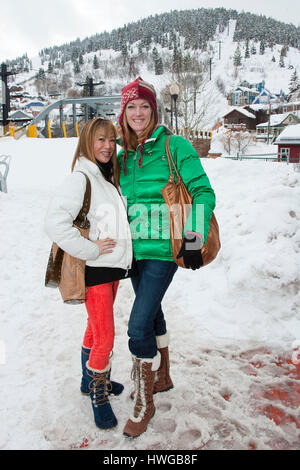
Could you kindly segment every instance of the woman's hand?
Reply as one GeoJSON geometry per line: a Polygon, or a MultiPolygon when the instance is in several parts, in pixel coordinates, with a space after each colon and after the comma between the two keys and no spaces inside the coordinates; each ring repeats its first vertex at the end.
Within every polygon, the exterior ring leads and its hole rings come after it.
{"type": "Polygon", "coordinates": [[[181,248],[177,256],[177,260],[178,259],[183,256],[183,260],[186,268],[190,268],[194,270],[199,269],[203,265],[203,261],[201,251],[203,244],[203,240],[201,235],[194,232],[186,232],[181,248]]]}
{"type": "Polygon", "coordinates": [[[108,254],[108,253],[112,253],[114,246],[115,248],[116,243],[113,239],[107,238],[105,239],[92,241],[98,246],[99,250],[99,255],[108,254]]]}

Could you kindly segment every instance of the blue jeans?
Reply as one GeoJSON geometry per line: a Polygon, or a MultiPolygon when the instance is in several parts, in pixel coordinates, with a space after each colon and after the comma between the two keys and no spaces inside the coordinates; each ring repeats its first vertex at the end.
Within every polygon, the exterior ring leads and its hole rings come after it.
{"type": "Polygon", "coordinates": [[[138,260],[138,276],[131,278],[132,284],[136,295],[130,316],[128,327],[129,345],[130,352],[140,358],[153,358],[157,353],[156,336],[164,335],[167,331],[166,327],[166,323],[161,305],[162,300],[169,286],[178,267],[173,261],[149,260],[138,260]]]}

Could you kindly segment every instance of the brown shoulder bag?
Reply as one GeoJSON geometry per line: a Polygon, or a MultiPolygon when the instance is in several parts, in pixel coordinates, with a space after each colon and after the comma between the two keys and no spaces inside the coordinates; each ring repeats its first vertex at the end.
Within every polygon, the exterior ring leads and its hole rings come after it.
{"type": "MultiPolygon", "coordinates": [[[[167,137],[165,145],[169,165],[170,173],[168,182],[161,190],[162,195],[169,211],[170,219],[170,231],[171,243],[173,255],[173,259],[176,264],[181,267],[186,268],[182,256],[177,260],[177,256],[181,248],[183,240],[182,236],[184,225],[187,219],[192,206],[193,199],[183,182],[174,162],[169,145],[170,136],[167,137]],[[176,174],[176,182],[175,182],[172,168],[172,164],[176,174]]],[[[201,251],[203,262],[203,267],[210,263],[216,258],[221,246],[219,234],[219,227],[214,213],[212,213],[207,239],[201,251]]]]}
{"type": "MultiPolygon", "coordinates": [[[[63,250],[54,242],[52,245],[45,276],[45,286],[54,288],[58,287],[60,291],[63,301],[68,304],[80,304],[86,301],[85,271],[85,261],[71,256],[63,250]]],[[[86,178],[86,187],[83,205],[78,215],[72,225],[77,228],[83,237],[88,238],[89,234],[90,224],[87,217],[90,208],[91,192],[91,185],[88,176],[82,172],[86,178]]]]}

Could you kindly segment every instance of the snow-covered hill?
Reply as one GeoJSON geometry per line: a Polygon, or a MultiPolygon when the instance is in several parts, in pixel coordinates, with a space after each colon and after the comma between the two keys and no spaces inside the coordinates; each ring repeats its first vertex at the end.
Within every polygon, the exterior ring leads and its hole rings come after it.
{"type": "MultiPolygon", "coordinates": [[[[234,34],[236,26],[236,20],[230,20],[226,29],[220,34],[218,28],[213,40],[209,41],[206,51],[186,49],[182,46],[182,56],[188,54],[199,62],[206,64],[203,72],[206,77],[207,85],[204,93],[197,93],[196,102],[198,111],[209,101],[209,110],[202,125],[202,129],[211,129],[222,117],[228,110],[227,94],[245,80],[251,83],[265,82],[265,87],[273,93],[279,94],[281,90],[287,95],[292,74],[296,70],[300,75],[300,50],[292,47],[288,48],[284,62],[284,67],[279,66],[282,45],[275,45],[271,47],[266,47],[263,56],[259,52],[259,43],[255,43],[257,51],[255,55],[245,58],[246,41],[242,41],[238,43],[234,41],[234,34]],[[242,62],[240,66],[234,66],[234,55],[238,45],[240,49],[242,62]],[[211,80],[209,80],[209,62],[211,58],[211,80]]],[[[16,76],[16,82],[23,84],[25,90],[32,95],[37,94],[35,75],[42,68],[46,71],[46,77],[41,86],[42,93],[47,93],[49,89],[62,91],[62,95],[81,93],[83,89],[77,83],[84,83],[87,76],[93,77],[95,82],[104,80],[105,84],[101,89],[103,94],[119,93],[125,84],[139,75],[154,85],[160,97],[160,92],[174,80],[174,75],[171,71],[170,65],[172,61],[173,51],[156,43],[152,42],[141,60],[138,50],[138,44],[132,44],[131,49],[131,55],[135,63],[135,75],[130,74],[129,60],[124,61],[121,53],[113,50],[100,50],[84,54],[79,74],[74,72],[74,63],[70,60],[65,63],[63,69],[54,67],[53,72],[47,73],[49,63],[45,54],[41,63],[41,57],[32,58],[33,70],[16,76]],[[165,72],[161,75],[155,75],[152,51],[155,46],[165,65],[165,72]],[[96,55],[99,67],[95,69],[93,63],[96,55]]],[[[177,38],[180,43],[184,43],[184,38],[177,38]]],[[[249,46],[254,45],[254,41],[250,41],[249,46]]]]}

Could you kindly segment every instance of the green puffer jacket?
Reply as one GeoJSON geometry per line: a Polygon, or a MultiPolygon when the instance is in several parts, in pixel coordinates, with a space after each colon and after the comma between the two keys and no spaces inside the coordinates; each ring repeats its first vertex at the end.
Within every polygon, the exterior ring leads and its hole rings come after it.
{"type": "MultiPolygon", "coordinates": [[[[118,159],[121,166],[120,183],[122,193],[127,199],[127,210],[132,236],[135,259],[156,259],[169,261],[173,260],[170,238],[169,213],[162,196],[161,189],[167,184],[169,176],[169,167],[165,149],[165,141],[170,132],[166,127],[160,125],[145,143],[142,159],[142,168],[138,163],[140,156],[139,145],[136,151],[128,151],[126,166],[127,174],[125,175],[123,169],[123,148],[118,154],[118,159]]],[[[193,198],[193,206],[184,227],[184,232],[191,231],[201,233],[205,242],[208,234],[210,217],[215,206],[215,195],[197,153],[189,141],[180,136],[172,136],[170,140],[170,149],[175,163],[183,181],[193,198]]]]}

